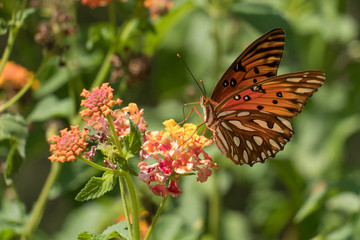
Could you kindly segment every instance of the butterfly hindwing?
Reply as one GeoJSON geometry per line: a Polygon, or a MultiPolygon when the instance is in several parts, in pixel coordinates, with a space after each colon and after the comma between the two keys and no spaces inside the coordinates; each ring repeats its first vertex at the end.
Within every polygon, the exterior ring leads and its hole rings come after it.
{"type": "Polygon", "coordinates": [[[258,39],[243,51],[240,55],[230,66],[223,75],[217,84],[212,94],[211,99],[217,102],[221,101],[229,95],[235,89],[239,89],[244,88],[252,84],[254,80],[259,81],[263,80],[276,75],[279,64],[283,53],[285,37],[283,29],[273,29],[258,39]]]}
{"type": "Polygon", "coordinates": [[[290,121],[286,118],[278,117],[273,114],[263,111],[257,111],[253,110],[245,111],[234,111],[222,112],[218,120],[215,137],[215,143],[224,155],[229,158],[235,163],[240,165],[244,164],[248,164],[251,166],[257,162],[263,162],[267,158],[274,157],[277,152],[283,149],[284,145],[289,141],[293,133],[293,129],[290,121]]]}

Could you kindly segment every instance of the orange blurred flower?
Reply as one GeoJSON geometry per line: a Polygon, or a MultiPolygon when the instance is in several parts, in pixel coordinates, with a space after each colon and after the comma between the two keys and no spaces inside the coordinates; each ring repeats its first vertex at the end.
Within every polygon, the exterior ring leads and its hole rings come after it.
{"type": "Polygon", "coordinates": [[[76,161],[76,155],[80,155],[85,149],[87,145],[85,139],[88,134],[85,130],[79,131],[79,126],[72,126],[70,131],[66,128],[60,131],[60,136],[56,135],[51,136],[47,141],[54,143],[50,145],[50,151],[53,151],[53,154],[49,158],[52,162],[56,161],[60,162],[71,161],[76,161]]]}
{"type": "Polygon", "coordinates": [[[145,0],[144,2],[144,6],[148,8],[152,18],[156,18],[163,15],[167,14],[168,10],[173,6],[173,2],[169,0],[145,0]]]}
{"type": "Polygon", "coordinates": [[[101,6],[105,6],[109,3],[110,3],[111,0],[81,0],[81,3],[84,5],[86,5],[90,7],[91,8],[95,8],[101,6]]]}
{"type": "MultiPolygon", "coordinates": [[[[21,89],[30,81],[34,78],[34,73],[29,71],[25,68],[11,61],[7,61],[5,65],[3,71],[0,76],[0,88],[6,88],[21,89]]],[[[39,86],[39,81],[35,79],[31,87],[33,89],[37,89],[39,86]]]]}

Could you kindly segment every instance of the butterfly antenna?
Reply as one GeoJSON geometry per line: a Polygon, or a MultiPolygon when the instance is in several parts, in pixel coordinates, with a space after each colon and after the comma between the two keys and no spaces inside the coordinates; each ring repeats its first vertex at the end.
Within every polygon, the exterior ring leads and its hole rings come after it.
{"type": "MultiPolygon", "coordinates": [[[[181,54],[177,54],[177,57],[181,59],[188,71],[191,75],[193,79],[196,83],[203,94],[206,96],[205,89],[206,88],[201,88],[200,84],[198,82],[190,70],[188,66],[181,56],[179,55],[181,54]]],[[[203,83],[202,86],[204,86],[203,83]]]]}
{"type": "Polygon", "coordinates": [[[200,82],[202,85],[205,95],[206,97],[206,90],[204,85],[203,80],[200,80],[200,82]]]}

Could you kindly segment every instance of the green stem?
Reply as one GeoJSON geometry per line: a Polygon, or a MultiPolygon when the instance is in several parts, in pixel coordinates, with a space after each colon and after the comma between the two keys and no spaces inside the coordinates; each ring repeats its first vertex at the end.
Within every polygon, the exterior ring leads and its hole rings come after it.
{"type": "Polygon", "coordinates": [[[106,77],[110,69],[111,65],[111,59],[115,52],[115,48],[111,46],[107,54],[99,71],[90,89],[95,88],[93,87],[99,86],[105,81],[105,77],[106,77]]]}
{"type": "Polygon", "coordinates": [[[111,134],[112,132],[113,139],[115,143],[115,145],[121,157],[122,155],[123,157],[123,154],[120,142],[118,137],[117,134],[116,130],[114,126],[113,120],[110,114],[109,113],[106,117],[108,121],[110,128],[111,134]]]}
{"type": "Polygon", "coordinates": [[[24,0],[21,7],[18,21],[16,18],[16,12],[17,8],[15,6],[12,13],[11,22],[13,24],[10,28],[9,31],[9,35],[7,44],[2,56],[0,66],[0,76],[2,72],[6,63],[8,60],[12,50],[17,34],[21,26],[22,22],[21,23],[22,15],[26,6],[27,0],[24,0]]]}
{"type": "Polygon", "coordinates": [[[21,98],[27,91],[31,86],[34,80],[34,76],[20,91],[4,104],[0,106],[0,113],[9,107],[21,98]]]}
{"type": "Polygon", "coordinates": [[[105,167],[97,164],[89,160],[83,156],[81,155],[77,155],[77,158],[81,160],[87,164],[99,170],[108,172],[112,172],[112,173],[117,175],[120,176],[124,175],[123,172],[118,170],[105,167]]]}
{"type": "Polygon", "coordinates": [[[51,187],[52,187],[59,173],[61,168],[61,164],[59,163],[52,163],[51,165],[51,169],[44,186],[39,196],[38,200],[37,200],[31,213],[25,226],[25,230],[22,235],[22,239],[28,239],[32,233],[38,226],[42,217],[51,187]]]}
{"type": "Polygon", "coordinates": [[[214,172],[211,180],[213,184],[212,191],[212,193],[209,200],[209,227],[211,234],[211,236],[215,239],[219,239],[219,226],[220,212],[221,200],[217,183],[217,176],[216,172],[214,172]]]}
{"type": "Polygon", "coordinates": [[[158,219],[168,198],[169,194],[167,194],[163,199],[153,219],[151,224],[145,237],[144,240],[148,240],[151,235],[151,234],[156,223],[158,219]]]}
{"type": "Polygon", "coordinates": [[[132,223],[133,223],[134,237],[135,240],[139,240],[140,239],[139,220],[138,211],[138,207],[136,195],[135,190],[132,179],[129,173],[128,172],[124,172],[124,178],[127,185],[128,190],[129,190],[131,205],[132,223]]]}
{"type": "Polygon", "coordinates": [[[121,195],[123,207],[125,218],[126,216],[126,221],[128,228],[129,235],[130,239],[133,239],[133,235],[132,228],[129,215],[127,203],[125,193],[123,182],[120,176],[119,177],[119,182],[121,195]]]}

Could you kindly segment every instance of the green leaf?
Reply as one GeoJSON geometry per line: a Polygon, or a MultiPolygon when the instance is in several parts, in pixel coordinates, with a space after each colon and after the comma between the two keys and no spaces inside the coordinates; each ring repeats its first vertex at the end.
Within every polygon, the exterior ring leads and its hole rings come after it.
{"type": "Polygon", "coordinates": [[[15,157],[17,152],[21,158],[25,158],[25,150],[26,140],[28,133],[27,125],[23,117],[19,115],[5,114],[0,115],[0,140],[9,140],[11,147],[10,151],[9,151],[6,163],[5,179],[10,182],[10,178],[14,176],[17,171],[20,167],[22,163],[21,159],[15,157]]]}
{"type": "Polygon", "coordinates": [[[298,211],[294,218],[294,222],[297,223],[301,222],[304,219],[312,213],[316,211],[319,207],[323,205],[324,197],[328,190],[326,185],[324,183],[320,183],[316,186],[315,186],[310,195],[303,205],[298,211]]]}
{"type": "Polygon", "coordinates": [[[61,117],[70,118],[73,113],[73,105],[74,107],[72,100],[69,98],[63,99],[59,99],[52,95],[41,100],[36,106],[29,116],[28,120],[31,121],[43,121],[56,117],[61,117]]]}
{"type": "Polygon", "coordinates": [[[1,18],[0,19],[0,35],[5,35],[8,31],[9,26],[8,23],[5,19],[1,18]]]}
{"type": "Polygon", "coordinates": [[[88,32],[88,39],[86,43],[86,47],[87,49],[91,49],[93,48],[95,44],[99,42],[110,43],[113,33],[112,27],[107,23],[100,23],[91,26],[88,32]]]}
{"type": "Polygon", "coordinates": [[[26,9],[22,11],[20,10],[21,11],[17,12],[16,17],[16,19],[19,19],[22,25],[23,23],[26,19],[27,18],[37,10],[34,8],[29,8],[27,9],[26,9]]]}
{"type": "MultiPolygon", "coordinates": [[[[10,139],[14,138],[20,140],[25,140],[28,134],[27,126],[25,121],[23,117],[21,115],[3,114],[4,115],[0,115],[0,140],[10,139]]],[[[24,156],[24,148],[22,152],[22,156],[24,156]]]]}
{"type": "Polygon", "coordinates": [[[83,232],[78,235],[78,240],[107,240],[115,238],[119,238],[124,240],[128,240],[129,238],[128,234],[128,230],[125,222],[120,222],[118,223],[113,225],[107,228],[103,233],[99,234],[95,234],[87,232],[83,232]]]}
{"type": "Polygon", "coordinates": [[[18,142],[19,141],[13,140],[10,141],[11,147],[10,151],[8,154],[6,162],[5,179],[7,184],[9,185],[12,181],[12,179],[17,172],[20,168],[22,164],[23,160],[15,157],[15,156],[17,148],[18,142]]]}
{"type": "Polygon", "coordinates": [[[126,159],[127,157],[127,159],[131,157],[140,151],[142,144],[142,139],[143,137],[141,132],[137,125],[129,118],[130,126],[130,134],[124,137],[125,148],[127,153],[126,159]]]}
{"type": "Polygon", "coordinates": [[[84,201],[101,197],[103,195],[107,192],[112,190],[115,184],[115,177],[113,173],[105,172],[101,178],[99,177],[92,177],[88,182],[84,188],[79,192],[75,199],[78,201],[84,201]]]}
{"type": "Polygon", "coordinates": [[[152,55],[160,45],[164,39],[167,35],[170,29],[172,29],[188,14],[192,11],[194,10],[194,4],[192,1],[188,1],[183,4],[177,8],[171,11],[166,15],[160,18],[157,22],[155,26],[156,35],[152,32],[148,33],[147,38],[147,42],[144,50],[146,54],[152,55]]]}

